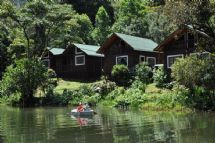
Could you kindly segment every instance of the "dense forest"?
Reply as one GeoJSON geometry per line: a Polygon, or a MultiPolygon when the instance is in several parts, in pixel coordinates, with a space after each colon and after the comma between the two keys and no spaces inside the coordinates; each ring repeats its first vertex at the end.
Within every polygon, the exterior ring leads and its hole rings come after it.
{"type": "MultiPolygon", "coordinates": [[[[151,39],[159,43],[172,32],[182,25],[191,25],[196,29],[200,30],[208,34],[210,38],[206,40],[200,40],[196,43],[198,47],[211,53],[215,52],[214,40],[215,36],[215,2],[208,0],[204,1],[184,0],[177,1],[159,0],[71,0],[0,0],[0,57],[1,73],[4,73],[0,87],[0,97],[4,95],[10,96],[14,94],[13,98],[18,98],[20,103],[27,104],[31,104],[34,93],[39,88],[45,92],[49,92],[51,79],[50,74],[40,61],[48,47],[66,48],[72,42],[87,44],[102,45],[105,40],[111,33],[115,32],[127,34],[151,39]]],[[[206,72],[211,71],[211,74],[207,75],[207,83],[202,84],[201,81],[197,81],[198,77],[196,77],[196,82],[199,82],[201,86],[209,87],[214,77],[213,68],[213,64],[208,64],[208,68],[206,72]]],[[[214,87],[207,88],[214,96],[214,87]]],[[[176,76],[180,76],[176,71],[176,76]]]]}

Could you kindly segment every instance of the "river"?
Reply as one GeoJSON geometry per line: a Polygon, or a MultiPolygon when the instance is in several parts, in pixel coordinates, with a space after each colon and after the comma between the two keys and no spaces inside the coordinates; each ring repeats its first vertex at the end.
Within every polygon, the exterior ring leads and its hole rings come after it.
{"type": "Polygon", "coordinates": [[[76,118],[71,116],[70,113],[71,108],[67,107],[45,108],[29,108],[23,109],[4,106],[0,106],[0,143],[151,143],[194,143],[215,143],[215,113],[196,112],[194,113],[168,112],[155,112],[131,110],[127,111],[114,109],[114,108],[103,107],[101,106],[94,109],[98,113],[91,118],[76,118]]]}

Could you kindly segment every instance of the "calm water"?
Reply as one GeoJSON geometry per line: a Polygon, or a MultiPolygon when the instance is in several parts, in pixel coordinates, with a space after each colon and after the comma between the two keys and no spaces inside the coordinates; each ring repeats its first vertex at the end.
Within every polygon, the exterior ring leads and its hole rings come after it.
{"type": "Polygon", "coordinates": [[[183,113],[173,113],[151,112],[127,111],[123,111],[110,108],[98,107],[95,109],[97,113],[93,118],[76,118],[69,116],[70,108],[41,108],[23,109],[0,106],[0,143],[143,143],[147,142],[160,143],[166,142],[173,143],[215,143],[215,113],[191,113],[187,114],[183,113]]]}

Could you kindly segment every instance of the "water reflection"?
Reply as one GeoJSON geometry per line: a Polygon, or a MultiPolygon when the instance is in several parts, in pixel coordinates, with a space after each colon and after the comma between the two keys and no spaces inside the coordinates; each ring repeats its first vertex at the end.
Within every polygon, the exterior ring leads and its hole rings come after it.
{"type": "Polygon", "coordinates": [[[34,108],[24,109],[5,107],[0,107],[0,143],[4,142],[7,143],[57,143],[61,142],[68,143],[129,143],[156,142],[187,143],[192,142],[198,143],[203,142],[211,143],[215,142],[214,131],[215,133],[215,113],[172,113],[128,111],[118,110],[111,108],[103,107],[99,107],[95,110],[98,114],[91,118],[73,117],[69,114],[71,109],[72,108],[34,108]]]}
{"type": "Polygon", "coordinates": [[[81,126],[88,126],[90,122],[92,125],[93,121],[93,117],[92,116],[86,117],[75,116],[71,115],[71,118],[76,121],[77,121],[77,123],[81,126]]]}

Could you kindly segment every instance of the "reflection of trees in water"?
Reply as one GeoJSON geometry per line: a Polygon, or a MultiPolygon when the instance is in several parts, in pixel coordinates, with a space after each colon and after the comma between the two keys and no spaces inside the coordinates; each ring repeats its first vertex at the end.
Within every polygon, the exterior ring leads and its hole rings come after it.
{"type": "Polygon", "coordinates": [[[78,126],[77,121],[72,122],[70,116],[65,113],[65,108],[43,108],[27,109],[9,108],[11,107],[3,108],[0,107],[0,142],[23,142],[21,143],[38,142],[55,143],[64,142],[81,143],[81,142],[104,143],[123,143],[156,142],[177,142],[181,143],[188,142],[215,142],[214,134],[215,124],[215,114],[192,113],[192,114],[152,112],[121,111],[110,108],[102,108],[100,107],[97,109],[98,115],[93,117],[93,121],[86,126],[78,126]]]}
{"type": "Polygon", "coordinates": [[[65,117],[61,116],[62,110],[57,109],[56,111],[53,107],[53,109],[48,110],[41,108],[30,109],[26,109],[10,108],[11,107],[4,108],[4,111],[0,106],[0,128],[2,129],[2,133],[4,137],[5,142],[9,142],[13,143],[17,142],[28,143],[29,141],[40,142],[47,142],[47,143],[51,140],[55,139],[56,134],[56,130],[59,126],[63,126],[65,122],[64,123],[65,117]]]}
{"type": "MultiPolygon", "coordinates": [[[[193,113],[191,114],[176,113],[158,112],[136,112],[129,111],[122,113],[116,110],[104,109],[100,111],[103,117],[100,119],[105,119],[105,121],[102,121],[102,125],[104,125],[104,128],[112,128],[112,132],[114,140],[114,143],[135,142],[187,142],[187,140],[192,141],[191,136],[197,143],[196,137],[200,139],[204,139],[204,133],[199,129],[197,124],[208,123],[207,117],[202,116],[198,117],[198,114],[193,113]],[[198,137],[194,134],[190,132],[189,136],[183,134],[184,131],[189,131],[191,127],[194,127],[196,131],[200,131],[200,133],[197,133],[198,137]],[[195,120],[197,119],[201,119],[201,121],[195,120]],[[191,124],[195,123],[195,125],[191,124]]],[[[214,127],[212,128],[208,126],[204,128],[209,128],[210,134],[214,133],[214,127]]],[[[215,120],[215,116],[213,115],[212,119],[215,120]]],[[[213,137],[213,135],[210,136],[213,137]]]]}

